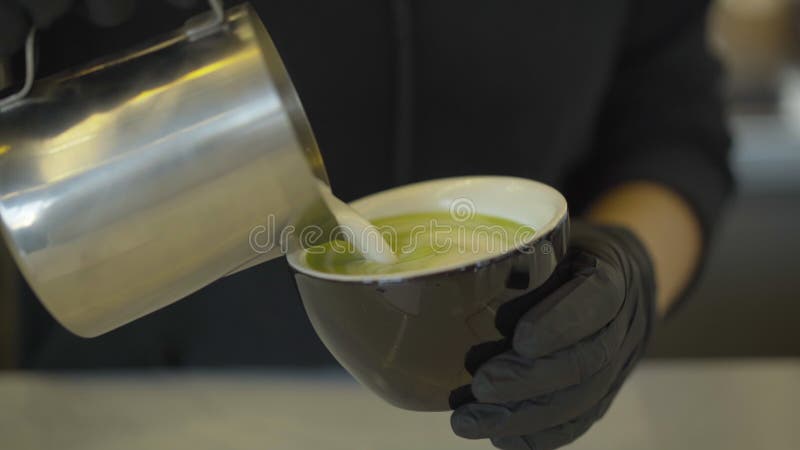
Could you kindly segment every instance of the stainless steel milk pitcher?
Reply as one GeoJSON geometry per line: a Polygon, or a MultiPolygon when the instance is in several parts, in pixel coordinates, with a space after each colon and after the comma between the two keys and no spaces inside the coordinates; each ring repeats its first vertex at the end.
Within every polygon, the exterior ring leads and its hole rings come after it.
{"type": "Polygon", "coordinates": [[[253,230],[260,230],[260,241],[275,240],[285,225],[332,220],[318,193],[318,180],[327,181],[321,156],[297,95],[266,29],[248,4],[223,11],[216,0],[212,13],[190,20],[183,29],[128,53],[39,81],[0,112],[0,213],[3,235],[24,276],[50,312],[73,333],[87,337],[101,334],[171,303],[228,274],[281,255],[281,245],[253,247],[253,230]]]}

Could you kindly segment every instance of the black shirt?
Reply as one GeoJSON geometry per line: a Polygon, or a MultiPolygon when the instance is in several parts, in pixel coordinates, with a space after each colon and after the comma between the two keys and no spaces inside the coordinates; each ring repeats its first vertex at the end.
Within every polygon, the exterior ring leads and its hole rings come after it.
{"type": "MultiPolygon", "coordinates": [[[[640,179],[662,182],[683,195],[694,207],[708,235],[732,181],[727,165],[728,140],[721,102],[719,68],[706,49],[705,24],[707,2],[695,0],[573,0],[557,2],[534,0],[266,0],[253,2],[285,60],[318,138],[335,192],[346,200],[416,180],[466,174],[505,174],[538,179],[565,191],[573,215],[613,184],[640,179]]],[[[275,261],[219,282],[181,302],[101,338],[85,341],[70,335],[50,320],[35,302],[27,300],[24,364],[30,367],[86,367],[151,364],[312,364],[332,361],[312,331],[287,276],[284,261],[275,261]]],[[[134,19],[120,28],[96,31],[75,17],[67,17],[42,36],[42,71],[51,72],[179,26],[187,15],[158,2],[144,2],[134,19]]]]}

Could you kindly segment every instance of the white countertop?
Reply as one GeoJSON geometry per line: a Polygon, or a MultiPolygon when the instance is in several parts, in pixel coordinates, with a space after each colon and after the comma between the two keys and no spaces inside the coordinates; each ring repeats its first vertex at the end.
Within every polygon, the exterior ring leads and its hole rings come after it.
{"type": "MultiPolygon", "coordinates": [[[[0,373],[0,450],[96,450],[161,449],[178,450],[279,449],[404,450],[417,449],[491,449],[489,442],[461,440],[450,432],[448,413],[414,413],[393,408],[339,372],[206,371],[202,372],[130,372],[122,374],[74,374],[0,373]]],[[[756,360],[746,361],[646,362],[635,372],[605,418],[569,449],[617,450],[670,449],[749,450],[753,449],[790,450],[800,449],[800,360],[756,360]]]]}

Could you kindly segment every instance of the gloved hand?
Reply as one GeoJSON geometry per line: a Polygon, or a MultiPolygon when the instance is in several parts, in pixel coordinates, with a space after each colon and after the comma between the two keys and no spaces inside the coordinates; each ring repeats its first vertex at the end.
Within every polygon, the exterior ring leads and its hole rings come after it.
{"type": "MultiPolygon", "coordinates": [[[[9,56],[21,49],[24,45],[25,39],[32,25],[39,29],[46,29],[57,19],[69,11],[72,7],[78,8],[94,25],[107,27],[119,25],[131,17],[136,7],[137,0],[0,0],[0,59],[9,56]]],[[[167,0],[170,4],[184,8],[193,6],[197,0],[167,0]]]]}
{"type": "Polygon", "coordinates": [[[489,438],[497,448],[549,450],[568,444],[581,435],[605,413],[623,382],[643,352],[654,317],[655,287],[652,265],[644,247],[630,231],[621,228],[573,223],[570,252],[554,274],[542,287],[501,307],[496,318],[497,327],[507,339],[474,347],[467,356],[467,368],[474,376],[471,384],[453,392],[450,405],[456,408],[451,417],[451,425],[457,435],[471,439],[489,438]]]}

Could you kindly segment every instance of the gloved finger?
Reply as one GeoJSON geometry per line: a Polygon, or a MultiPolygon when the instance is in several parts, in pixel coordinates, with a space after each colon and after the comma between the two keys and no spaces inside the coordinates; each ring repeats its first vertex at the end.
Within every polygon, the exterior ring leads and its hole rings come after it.
{"type": "Polygon", "coordinates": [[[555,291],[545,302],[554,304],[543,313],[536,307],[525,314],[516,328],[512,342],[513,349],[522,355],[531,358],[537,358],[565,348],[595,333],[609,323],[619,312],[625,297],[625,285],[623,276],[606,262],[588,255],[579,256],[590,260],[591,264],[576,272],[572,279],[555,291]]]}
{"type": "Polygon", "coordinates": [[[476,400],[471,389],[471,385],[463,385],[451,391],[448,400],[449,405],[450,409],[454,410],[465,404],[477,401],[476,400]]]}
{"type": "MultiPolygon", "coordinates": [[[[500,339],[502,340],[485,342],[474,346],[468,351],[465,357],[465,368],[470,375],[474,375],[480,366],[490,359],[510,349],[510,342],[506,339],[500,339]]],[[[452,391],[449,397],[449,405],[451,409],[455,409],[464,404],[476,401],[471,385],[464,385],[452,391]]]]}
{"type": "Polygon", "coordinates": [[[451,426],[457,435],[471,439],[513,436],[535,433],[559,425],[583,414],[601,399],[608,392],[617,374],[611,365],[584,383],[552,394],[518,402],[500,404],[472,403],[461,406],[451,415],[451,426]]]}
{"type": "Polygon", "coordinates": [[[617,393],[615,390],[604,398],[596,405],[583,415],[578,418],[558,426],[531,435],[500,437],[491,439],[493,446],[503,450],[554,450],[569,444],[587,432],[594,423],[606,413],[617,393]]]}
{"type": "Polygon", "coordinates": [[[67,12],[72,5],[73,0],[17,0],[17,3],[23,7],[33,23],[37,28],[41,29],[49,27],[55,20],[67,12]]]}
{"type": "Polygon", "coordinates": [[[637,311],[629,332],[626,336],[618,358],[587,380],[577,385],[551,394],[517,402],[511,402],[503,404],[471,403],[458,407],[451,416],[451,425],[455,433],[462,437],[474,439],[534,434],[569,421],[584,414],[610,392],[614,391],[631,370],[641,351],[643,340],[647,325],[640,310],[637,311]]]}
{"type": "Polygon", "coordinates": [[[133,14],[136,8],[136,4],[135,0],[84,0],[89,20],[96,25],[103,27],[111,27],[119,25],[128,20],[133,14]]]}
{"type": "Polygon", "coordinates": [[[573,256],[577,253],[573,252],[557,265],[554,271],[544,283],[532,291],[503,304],[498,308],[495,320],[495,326],[502,335],[508,338],[512,337],[521,317],[535,308],[541,313],[548,310],[553,305],[546,300],[553,293],[572,278],[576,268],[580,264],[573,256]]]}
{"type": "Polygon", "coordinates": [[[609,364],[617,357],[631,324],[631,315],[636,312],[637,305],[626,308],[608,325],[592,336],[564,350],[536,359],[532,359],[512,351],[504,353],[491,359],[476,372],[472,382],[472,391],[478,401],[488,403],[497,403],[523,400],[558,391],[579,384],[593,376],[609,364]]]}
{"type": "Polygon", "coordinates": [[[633,351],[630,358],[624,364],[610,392],[598,402],[599,403],[581,416],[568,422],[536,433],[519,436],[508,436],[492,438],[492,443],[498,448],[506,450],[518,449],[553,450],[568,445],[587,431],[594,423],[605,415],[619,391],[624,381],[634,366],[634,362],[643,351],[644,346],[640,344],[633,351]]]}
{"type": "Polygon", "coordinates": [[[15,3],[8,0],[0,0],[0,58],[8,56],[14,53],[23,47],[30,25],[24,11],[15,3]]]}
{"type": "Polygon", "coordinates": [[[473,377],[481,366],[494,357],[510,349],[511,347],[510,343],[506,338],[498,341],[494,341],[484,342],[474,346],[469,349],[465,357],[465,368],[473,377]]]}

